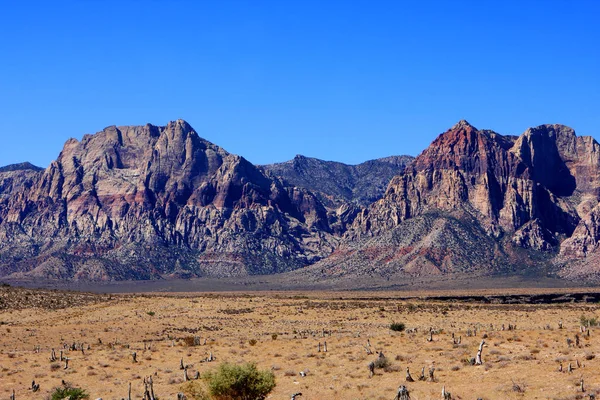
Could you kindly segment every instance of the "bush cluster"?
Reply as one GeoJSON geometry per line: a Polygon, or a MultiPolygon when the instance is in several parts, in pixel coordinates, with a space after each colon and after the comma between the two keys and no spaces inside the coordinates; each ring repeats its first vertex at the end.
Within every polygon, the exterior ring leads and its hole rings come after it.
{"type": "Polygon", "coordinates": [[[401,332],[405,330],[405,324],[401,322],[394,322],[390,324],[390,330],[398,332],[401,332]]]}
{"type": "Polygon", "coordinates": [[[89,395],[84,389],[73,387],[69,385],[64,386],[55,388],[55,390],[50,394],[49,400],[80,400],[89,399],[89,395]]]}
{"type": "Polygon", "coordinates": [[[250,363],[239,365],[224,363],[214,372],[209,372],[203,377],[207,384],[209,392],[215,400],[263,400],[272,391],[275,386],[275,378],[273,373],[267,370],[262,371],[258,370],[256,364],[250,363]]]}

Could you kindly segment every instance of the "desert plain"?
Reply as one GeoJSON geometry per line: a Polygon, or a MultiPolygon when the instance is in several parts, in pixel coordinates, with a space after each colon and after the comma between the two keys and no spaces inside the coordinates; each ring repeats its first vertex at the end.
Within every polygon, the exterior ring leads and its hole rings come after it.
{"type": "MultiPolygon", "coordinates": [[[[145,377],[152,377],[156,396],[161,399],[175,399],[190,388],[180,367],[182,359],[190,379],[217,368],[223,362],[239,363],[252,362],[275,373],[276,385],[268,399],[289,399],[293,393],[302,392],[301,400],[334,399],[360,399],[393,400],[400,385],[406,385],[413,400],[441,399],[443,387],[456,399],[583,399],[600,392],[600,330],[594,326],[582,328],[582,323],[595,325],[599,310],[599,303],[582,301],[553,304],[503,304],[460,297],[466,293],[441,293],[357,292],[269,292],[134,294],[98,294],[6,287],[0,289],[0,399],[9,399],[14,389],[16,399],[44,399],[64,381],[87,391],[92,399],[126,399],[130,383],[133,399],[142,399],[145,377]],[[371,376],[367,365],[379,357],[381,351],[388,361],[371,376]],[[483,340],[482,365],[471,365],[483,340]],[[59,359],[61,350],[69,363],[50,360],[52,348],[59,359]],[[406,324],[402,332],[389,329],[392,323],[406,324]],[[415,382],[405,382],[407,367],[415,382]],[[33,380],[41,387],[36,393],[30,389],[33,380]],[[434,368],[434,380],[429,379],[429,370],[434,368]],[[424,367],[426,380],[418,380],[424,367]]],[[[481,290],[475,293],[484,296],[492,294],[481,290]]]]}

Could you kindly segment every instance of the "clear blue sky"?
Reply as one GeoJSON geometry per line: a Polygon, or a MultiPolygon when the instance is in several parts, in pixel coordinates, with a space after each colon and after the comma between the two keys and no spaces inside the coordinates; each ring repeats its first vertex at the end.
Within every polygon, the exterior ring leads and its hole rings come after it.
{"type": "Polygon", "coordinates": [[[573,127],[581,135],[600,136],[600,1],[256,1],[79,1],[4,1],[0,15],[0,165],[27,160],[45,167],[56,157],[67,139],[98,131],[107,126],[151,123],[160,125],[179,118],[185,119],[205,138],[256,163],[283,161],[299,154],[351,163],[394,154],[418,154],[439,134],[462,118],[481,128],[489,128],[505,134],[521,134],[527,127],[547,123],[562,123],[573,127]]]}

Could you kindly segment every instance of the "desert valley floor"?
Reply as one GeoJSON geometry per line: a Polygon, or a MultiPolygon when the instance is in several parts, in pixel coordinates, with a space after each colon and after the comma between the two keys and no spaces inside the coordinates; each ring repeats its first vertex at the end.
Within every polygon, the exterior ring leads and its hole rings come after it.
{"type": "Polygon", "coordinates": [[[14,389],[17,399],[43,399],[64,380],[88,391],[91,399],[119,399],[127,397],[128,385],[132,384],[132,398],[142,398],[144,377],[153,376],[155,394],[161,399],[175,399],[178,392],[185,392],[184,374],[180,367],[181,359],[188,366],[189,377],[214,369],[222,362],[256,362],[260,368],[273,370],[277,385],[268,399],[289,399],[292,393],[303,392],[302,400],[331,399],[393,399],[399,385],[407,385],[413,400],[440,399],[443,386],[457,399],[583,399],[600,390],[600,329],[592,328],[582,333],[582,317],[594,323],[600,307],[597,302],[570,302],[558,304],[498,304],[475,301],[438,300],[419,293],[380,292],[376,293],[284,292],[139,294],[94,294],[1,287],[0,292],[0,399],[8,399],[14,389]],[[389,362],[386,368],[377,368],[373,377],[369,377],[368,364],[376,359],[381,350],[389,362]],[[51,348],[69,358],[68,368],[64,369],[64,362],[50,360],[51,348]],[[483,338],[482,366],[470,365],[483,338]],[[418,381],[424,366],[426,377],[434,367],[434,381],[418,381]],[[404,332],[390,331],[392,321],[407,324],[404,332]],[[30,389],[32,380],[40,384],[40,390],[34,394],[30,389]],[[84,343],[84,352],[64,347],[84,343]],[[415,382],[405,382],[407,366],[415,382]],[[215,361],[206,362],[212,353],[215,361]],[[585,392],[581,391],[582,378],[585,392]]]}

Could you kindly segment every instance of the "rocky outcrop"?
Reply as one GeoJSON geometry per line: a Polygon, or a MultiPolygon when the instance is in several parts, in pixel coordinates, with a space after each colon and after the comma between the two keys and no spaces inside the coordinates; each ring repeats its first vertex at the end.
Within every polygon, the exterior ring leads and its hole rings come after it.
{"type": "Polygon", "coordinates": [[[335,245],[325,209],[316,197],[305,189],[284,186],[280,181],[270,178],[242,157],[234,155],[202,139],[185,121],[179,120],[164,126],[109,127],[94,135],[85,135],[81,141],[68,140],[59,156],[45,171],[27,174],[28,183],[9,187],[5,183],[0,208],[0,273],[74,279],[145,279],[166,276],[224,276],[281,272],[309,264],[329,254],[335,245]]]}
{"type": "MultiPolygon", "coordinates": [[[[374,253],[386,253],[377,243],[386,242],[389,232],[402,231],[412,219],[441,214],[460,222],[464,228],[463,247],[468,249],[474,236],[466,232],[479,228],[496,243],[492,246],[486,241],[489,251],[475,262],[472,257],[457,257],[457,248],[439,244],[437,252],[453,258],[452,265],[463,265],[476,270],[493,265],[504,265],[507,270],[532,265],[531,253],[515,251],[514,246],[555,255],[559,250],[563,260],[584,256],[596,246],[600,237],[596,231],[596,215],[593,208],[598,203],[600,182],[598,178],[598,143],[590,137],[577,137],[572,129],[561,125],[545,125],[529,129],[521,136],[504,136],[488,130],[479,130],[465,121],[460,122],[442,134],[400,175],[392,179],[383,198],[363,210],[358,214],[337,251],[338,255],[355,246],[355,242],[364,242],[366,247],[379,249],[374,253]]],[[[431,271],[447,271],[448,259],[426,256],[428,266],[431,271]]],[[[416,271],[411,260],[403,259],[396,267],[408,274],[416,271]]],[[[411,255],[412,248],[400,247],[394,251],[411,255]]],[[[380,267],[391,262],[378,259],[370,265],[380,267]]],[[[353,260],[351,264],[359,264],[368,269],[369,262],[353,260]]],[[[334,264],[348,264],[349,259],[341,257],[334,264]]],[[[426,240],[430,231],[423,230],[421,240],[426,240]]],[[[318,265],[331,265],[332,257],[318,265]]]]}
{"type": "Polygon", "coordinates": [[[541,251],[548,251],[552,250],[556,244],[556,238],[546,229],[541,224],[537,218],[526,223],[517,230],[512,237],[512,243],[517,246],[524,248],[528,248],[541,251]]]}
{"type": "Polygon", "coordinates": [[[409,218],[433,210],[443,210],[459,215],[468,215],[478,220],[490,234],[497,236],[515,231],[528,222],[537,219],[542,226],[554,233],[571,235],[580,218],[571,202],[566,200],[567,192],[573,193],[575,180],[559,154],[555,132],[572,131],[563,126],[545,126],[530,130],[520,137],[503,136],[491,131],[479,131],[465,121],[461,121],[447,132],[441,135],[409,166],[404,174],[392,180],[384,198],[363,212],[356,220],[355,230],[359,233],[368,233],[388,229],[409,218]],[[548,148],[540,150],[547,156],[537,158],[532,156],[529,137],[539,135],[539,131],[552,144],[544,143],[548,148]],[[562,184],[555,183],[547,176],[557,176],[562,184]]]}

